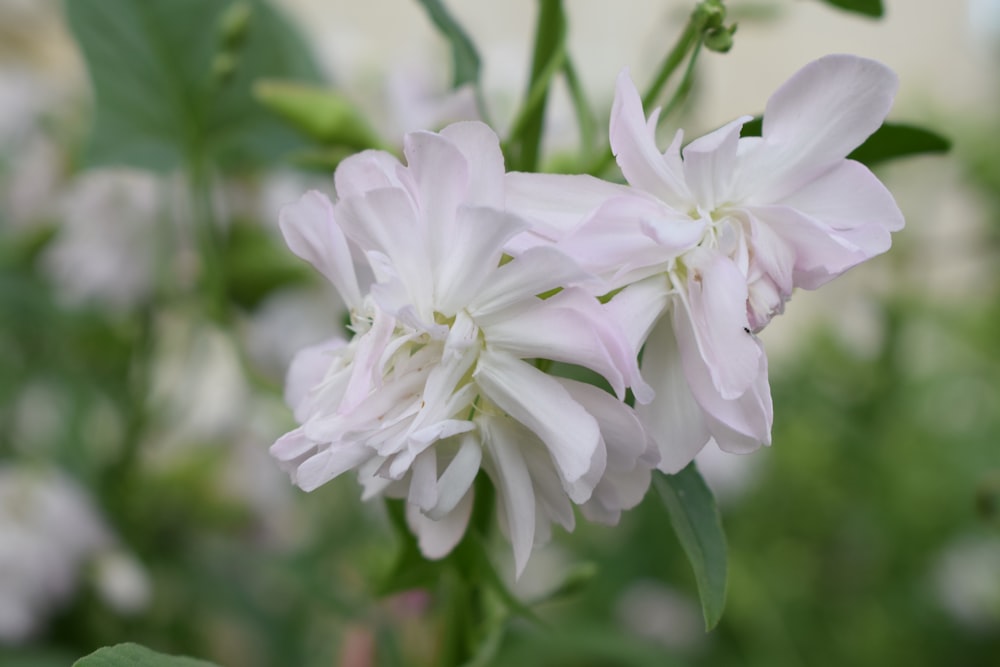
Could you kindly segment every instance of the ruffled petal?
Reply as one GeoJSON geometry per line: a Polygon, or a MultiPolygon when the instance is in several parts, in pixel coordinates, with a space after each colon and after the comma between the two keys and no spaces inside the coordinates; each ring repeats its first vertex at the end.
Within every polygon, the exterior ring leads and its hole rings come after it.
{"type": "Polygon", "coordinates": [[[334,183],[339,199],[362,195],[373,190],[385,188],[398,188],[409,189],[412,185],[412,181],[404,168],[397,158],[389,153],[378,150],[366,150],[347,157],[339,163],[334,174],[334,183]]]}
{"type": "Polygon", "coordinates": [[[610,118],[609,138],[612,150],[623,173],[630,185],[658,197],[669,205],[683,208],[690,197],[680,165],[679,155],[674,155],[679,142],[675,141],[665,156],[660,153],[655,143],[655,119],[658,113],[654,112],[651,122],[647,123],[642,106],[641,100],[626,68],[617,77],[615,95],[610,118]]]}
{"type": "Polygon", "coordinates": [[[657,444],[660,456],[659,469],[670,474],[678,472],[688,464],[711,438],[701,408],[691,391],[670,317],[661,317],[647,340],[642,362],[642,370],[651,383],[655,392],[655,399],[647,405],[638,405],[636,411],[650,435],[657,444]]]}
{"type": "Polygon", "coordinates": [[[505,526],[513,547],[516,577],[522,573],[532,550],[536,529],[536,504],[532,480],[521,451],[521,434],[501,417],[487,417],[480,420],[484,446],[489,458],[487,469],[497,490],[505,526]]]}
{"type": "Polygon", "coordinates": [[[715,210],[719,205],[727,202],[730,198],[740,132],[744,123],[753,118],[745,116],[693,141],[683,149],[684,171],[686,182],[699,206],[708,211],[715,210]]]}
{"type": "Polygon", "coordinates": [[[540,438],[545,444],[563,479],[570,483],[578,481],[590,471],[593,455],[601,440],[597,422],[555,379],[530,365],[504,352],[486,349],[481,355],[474,377],[486,397],[540,438]]]}
{"type": "Polygon", "coordinates": [[[474,492],[470,488],[452,511],[438,520],[431,519],[420,511],[419,507],[408,502],[406,506],[407,523],[416,536],[421,553],[427,558],[433,560],[440,559],[448,555],[461,540],[466,530],[473,506],[474,492]]]}
{"type": "Polygon", "coordinates": [[[284,396],[287,405],[292,408],[297,420],[304,421],[307,415],[302,411],[303,403],[312,388],[321,382],[332,365],[334,355],[338,351],[343,349],[347,344],[344,339],[338,336],[302,349],[296,353],[290,364],[286,377],[284,396]]]}
{"type": "Polygon", "coordinates": [[[298,202],[284,206],[279,215],[279,225],[288,246],[294,253],[314,266],[333,284],[349,308],[356,309],[361,307],[362,300],[350,248],[335,216],[333,205],[325,195],[313,189],[303,195],[298,202]]]}
{"type": "Polygon", "coordinates": [[[564,253],[551,247],[542,246],[530,249],[520,256],[498,268],[468,306],[467,312],[486,327],[491,317],[520,302],[553,289],[588,281],[592,276],[584,271],[564,253]]]}
{"type": "Polygon", "coordinates": [[[444,128],[440,134],[452,143],[463,154],[469,170],[468,185],[463,202],[469,205],[504,209],[504,160],[497,135],[488,125],[478,121],[464,121],[454,123],[444,128]]]}

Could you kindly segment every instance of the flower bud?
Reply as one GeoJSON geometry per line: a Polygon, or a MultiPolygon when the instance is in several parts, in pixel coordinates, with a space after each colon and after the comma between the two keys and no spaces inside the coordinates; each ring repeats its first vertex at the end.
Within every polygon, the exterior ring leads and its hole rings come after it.
{"type": "Polygon", "coordinates": [[[703,43],[706,48],[714,52],[725,53],[731,49],[733,44],[733,35],[736,31],[737,25],[733,24],[729,26],[717,28],[707,31],[703,39],[703,43]]]}

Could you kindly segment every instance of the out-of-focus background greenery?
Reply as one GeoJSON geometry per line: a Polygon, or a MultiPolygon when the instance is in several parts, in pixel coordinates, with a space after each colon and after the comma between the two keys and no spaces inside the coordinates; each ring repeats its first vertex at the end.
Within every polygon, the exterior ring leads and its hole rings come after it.
{"type": "MultiPolygon", "coordinates": [[[[349,136],[323,142],[295,133],[251,94],[259,77],[329,83],[361,112],[356,144],[398,145],[403,132],[477,114],[471,90],[451,91],[448,49],[416,2],[249,2],[249,18],[224,1],[0,0],[0,665],[62,666],[102,645],[132,641],[230,666],[436,665],[445,618],[440,600],[419,589],[379,600],[373,590],[393,561],[396,543],[380,506],[361,504],[356,483],[345,478],[307,495],[295,490],[267,457],[268,444],[294,424],[281,399],[282,373],[295,349],[338,332],[342,314],[334,296],[285,249],[277,233],[277,209],[310,187],[332,189],[324,170],[352,148],[349,136]]],[[[716,631],[704,634],[692,575],[660,505],[647,501],[613,529],[583,525],[537,552],[516,590],[528,602],[545,599],[570,572],[586,583],[537,606],[549,627],[514,622],[497,665],[1000,665],[1000,146],[998,94],[1000,2],[888,1],[884,20],[865,20],[814,2],[734,1],[727,4],[741,25],[731,54],[703,56],[693,96],[678,121],[698,132],[761,109],[771,89],[809,59],[835,50],[879,57],[901,72],[902,88],[893,119],[927,124],[954,140],[951,155],[894,162],[881,171],[909,220],[892,251],[816,294],[799,294],[767,332],[775,410],[774,446],[752,457],[702,456],[698,463],[719,498],[730,547],[729,607],[716,631]]],[[[676,34],[692,3],[567,3],[571,52],[603,126],[619,67],[646,77],[676,34]]],[[[525,84],[534,8],[528,1],[495,6],[448,2],[475,40],[483,61],[483,102],[502,132],[525,84]]],[[[550,107],[547,155],[572,160],[576,130],[563,90],[550,107]]]]}

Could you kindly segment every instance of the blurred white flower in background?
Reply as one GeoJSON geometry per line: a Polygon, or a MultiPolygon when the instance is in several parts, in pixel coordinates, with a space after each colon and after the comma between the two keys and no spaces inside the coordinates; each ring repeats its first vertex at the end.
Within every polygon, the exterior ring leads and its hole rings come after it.
{"type": "Polygon", "coordinates": [[[938,602],[945,611],[960,624],[973,631],[996,631],[1000,626],[1000,536],[966,536],[948,544],[939,555],[932,571],[932,582],[938,602]]]}
{"type": "Polygon", "coordinates": [[[149,580],[141,565],[119,547],[114,536],[85,492],[68,477],[55,470],[42,470],[9,464],[0,466],[0,572],[0,643],[16,643],[27,640],[42,630],[47,619],[70,601],[78,588],[86,566],[93,563],[98,567],[95,584],[98,593],[107,604],[120,613],[134,613],[146,607],[151,596],[149,580]]]}
{"type": "Polygon", "coordinates": [[[634,635],[656,643],[669,649],[690,653],[703,647],[707,638],[699,606],[696,601],[656,581],[639,580],[621,594],[616,605],[615,614],[621,625],[634,635]]]}
{"type": "Polygon", "coordinates": [[[164,213],[164,186],[159,179],[140,171],[121,169],[103,169],[85,172],[76,179],[63,198],[60,207],[62,225],[58,235],[43,256],[43,266],[69,302],[76,303],[93,300],[117,309],[130,307],[147,297],[154,287],[158,253],[166,250],[158,248],[157,221],[164,213]]]}

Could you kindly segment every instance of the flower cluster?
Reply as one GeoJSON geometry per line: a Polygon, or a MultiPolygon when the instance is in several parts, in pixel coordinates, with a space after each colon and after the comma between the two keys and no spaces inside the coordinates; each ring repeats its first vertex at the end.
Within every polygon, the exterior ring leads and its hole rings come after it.
{"type": "Polygon", "coordinates": [[[406,498],[407,520],[427,558],[449,554],[466,531],[480,470],[489,477],[497,493],[500,525],[511,541],[518,573],[555,523],[572,530],[576,505],[587,519],[613,523],[644,496],[653,468],[676,473],[710,441],[731,452],[749,452],[770,441],[772,414],[766,357],[756,334],[782,309],[795,287],[812,289],[890,246],[890,233],[904,224],[891,195],[866,167],[845,157],[883,123],[897,85],[894,74],[879,63],[851,56],[829,56],[806,66],[776,92],[765,109],[762,137],[740,137],[744,117],[682,147],[680,131],[663,154],[655,144],[656,111],[647,119],[627,71],[618,80],[610,130],[611,145],[628,185],[580,175],[506,173],[497,135],[478,121],[454,124],[439,133],[413,132],[404,141],[405,164],[383,151],[366,151],[345,160],[335,172],[336,202],[315,191],[283,210],[280,223],[288,245],[330,279],[350,309],[351,340],[335,339],[300,352],[290,368],[286,396],[301,426],[280,438],[270,450],[299,486],[309,491],[348,471],[357,470],[366,496],[406,498]],[[545,372],[552,362],[598,374],[610,390],[545,372]]]}

